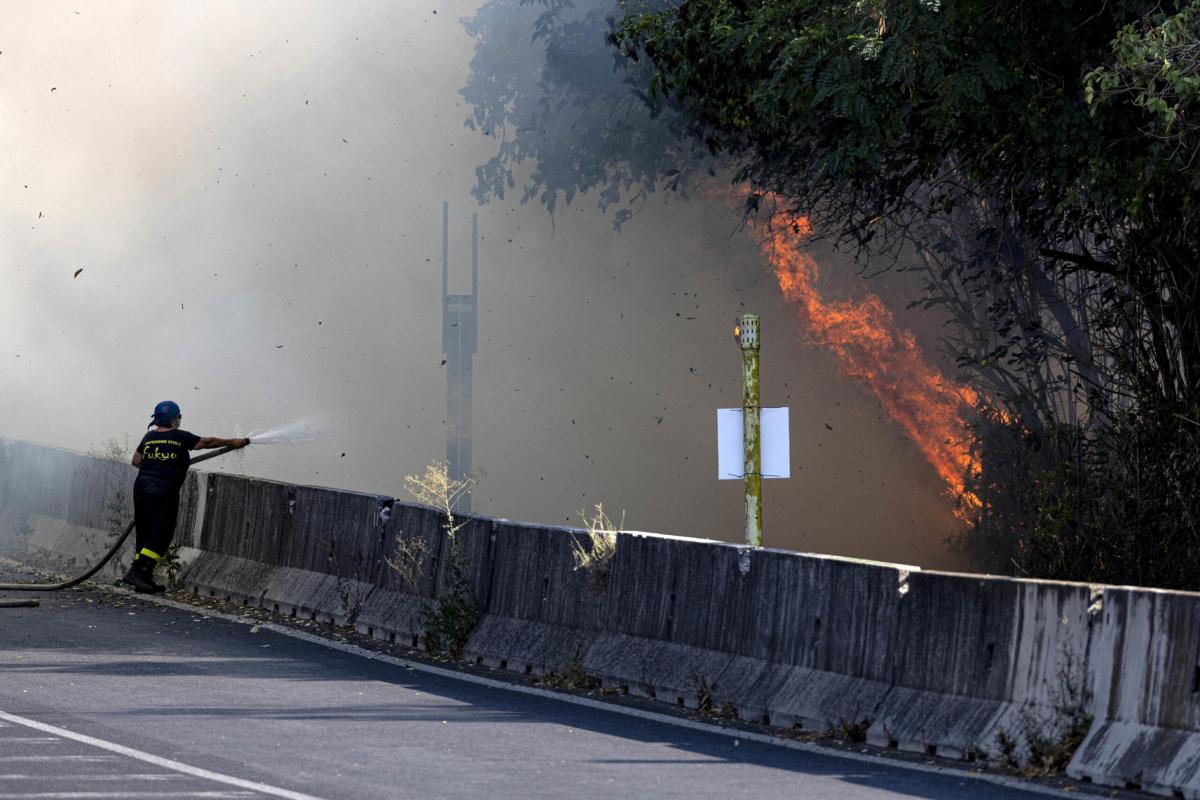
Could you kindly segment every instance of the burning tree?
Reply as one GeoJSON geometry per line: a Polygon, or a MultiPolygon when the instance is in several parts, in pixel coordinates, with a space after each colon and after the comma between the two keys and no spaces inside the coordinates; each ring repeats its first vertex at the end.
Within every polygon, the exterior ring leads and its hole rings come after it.
{"type": "MultiPolygon", "coordinates": [[[[836,351],[848,318],[888,321],[868,300],[851,309],[828,303],[812,290],[817,266],[795,248],[804,238],[831,237],[866,259],[920,272],[927,284],[926,304],[949,315],[946,344],[969,383],[943,380],[914,357],[878,399],[906,429],[929,431],[923,412],[939,396],[952,421],[928,440],[941,452],[925,452],[959,494],[973,525],[960,542],[986,567],[1025,574],[1196,587],[1199,575],[1200,291],[1195,105],[1200,0],[1164,4],[1135,0],[1096,8],[1022,0],[1009,3],[871,2],[690,0],[670,5],[629,0],[577,8],[565,0],[540,0],[529,24],[544,50],[521,53],[533,71],[496,82],[505,65],[489,51],[485,12],[472,22],[480,45],[466,97],[476,106],[475,122],[493,134],[510,124],[495,160],[480,170],[480,197],[499,195],[513,180],[506,167],[527,157],[538,161],[524,196],[570,200],[578,190],[597,189],[603,206],[659,186],[686,186],[717,168],[745,187],[746,211],[758,220],[781,289],[796,306],[811,341],[836,351]],[[603,34],[620,58],[609,73],[601,71],[603,34]],[[904,404],[931,383],[938,389],[911,410],[904,404]]],[[[904,337],[896,332],[883,350],[866,335],[841,359],[845,371],[878,369],[905,352],[904,337]]],[[[495,0],[486,6],[512,25],[512,0],[495,0]]]]}
{"type": "Polygon", "coordinates": [[[783,198],[788,212],[810,214],[817,228],[856,245],[862,255],[917,253],[929,280],[930,302],[951,311],[957,358],[985,392],[985,413],[974,427],[975,472],[967,472],[967,490],[982,500],[970,546],[992,566],[1003,563],[1032,574],[1195,586],[1200,550],[1194,464],[1200,413],[1200,289],[1196,231],[1200,196],[1188,113],[1194,97],[1194,43],[1200,30],[1200,4],[1119,3],[1099,11],[1045,3],[855,3],[699,1],[626,15],[616,38],[628,57],[653,62],[656,85],[692,118],[712,147],[739,164],[738,176],[783,198]]]}

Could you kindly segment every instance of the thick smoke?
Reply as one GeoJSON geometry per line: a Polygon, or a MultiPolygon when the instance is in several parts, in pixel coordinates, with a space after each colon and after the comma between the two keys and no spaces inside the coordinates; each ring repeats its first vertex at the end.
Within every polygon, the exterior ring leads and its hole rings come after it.
{"type": "Polygon", "coordinates": [[[182,404],[186,429],[225,436],[320,418],[325,436],[305,443],[263,445],[226,458],[220,469],[330,486],[400,493],[404,476],[445,453],[446,380],[441,355],[441,200],[451,205],[451,291],[462,291],[469,274],[471,212],[480,212],[480,341],[475,363],[474,461],[487,472],[474,499],[479,512],[533,521],[577,522],[576,511],[601,501],[632,528],[737,541],[741,534],[740,483],[716,481],[714,409],[740,402],[740,360],[731,333],[735,315],[752,310],[763,315],[763,402],[792,406],[793,479],[766,484],[765,540],[768,545],[944,566],[954,562],[942,543],[955,524],[938,477],[864,390],[842,380],[826,354],[801,347],[794,320],[752,238],[736,231],[736,218],[723,201],[652,194],[621,230],[586,197],[557,207],[554,217],[518,196],[475,206],[476,167],[494,156],[497,139],[461,124],[470,111],[461,99],[475,45],[460,21],[478,11],[472,3],[433,4],[414,12],[367,3],[203,4],[112,3],[95,12],[53,2],[0,10],[0,58],[4,204],[0,267],[6,289],[0,301],[0,434],[85,450],[114,435],[137,441],[155,401],[171,397],[182,404]]]}

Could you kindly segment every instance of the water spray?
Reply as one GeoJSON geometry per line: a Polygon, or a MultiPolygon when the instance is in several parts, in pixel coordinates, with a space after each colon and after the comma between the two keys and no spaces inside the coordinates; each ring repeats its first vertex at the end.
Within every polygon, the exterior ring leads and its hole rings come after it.
{"type": "MultiPolygon", "coordinates": [[[[123,532],[94,566],[79,576],[54,583],[10,583],[0,582],[0,591],[58,591],[73,587],[92,577],[114,557],[134,529],[135,523],[132,519],[123,532]]],[[[9,607],[36,607],[40,602],[35,598],[0,599],[0,608],[9,607]]],[[[227,446],[191,459],[191,465],[222,455],[238,448],[227,446]]],[[[252,439],[256,444],[258,439],[252,439]]]]}
{"type": "Polygon", "coordinates": [[[315,418],[301,420],[264,431],[248,434],[254,444],[285,443],[309,443],[318,441],[326,437],[327,433],[321,421],[315,418]]]}

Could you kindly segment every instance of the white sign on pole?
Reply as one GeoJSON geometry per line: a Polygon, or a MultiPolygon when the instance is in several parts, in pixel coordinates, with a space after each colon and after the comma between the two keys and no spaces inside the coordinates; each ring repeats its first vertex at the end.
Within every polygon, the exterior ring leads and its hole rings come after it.
{"type": "MultiPolygon", "coordinates": [[[[785,407],[772,408],[760,408],[760,445],[762,477],[767,478],[790,478],[789,408],[785,407]]],[[[718,435],[718,476],[720,480],[744,479],[743,408],[717,409],[718,435]]]]}

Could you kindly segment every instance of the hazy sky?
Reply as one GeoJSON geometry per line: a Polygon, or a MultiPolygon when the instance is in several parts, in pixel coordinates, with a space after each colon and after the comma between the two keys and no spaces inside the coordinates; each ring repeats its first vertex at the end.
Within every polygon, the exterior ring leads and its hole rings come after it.
{"type": "Polygon", "coordinates": [[[307,445],[265,445],[225,459],[222,469],[298,482],[399,493],[404,475],[445,454],[445,376],[441,361],[441,200],[450,201],[452,290],[462,290],[469,273],[471,211],[480,214],[480,343],[475,362],[474,461],[487,472],[474,500],[476,511],[529,521],[576,522],[576,511],[599,501],[634,529],[738,540],[741,536],[741,485],[716,481],[715,408],[740,404],[740,355],[730,333],[737,314],[753,310],[763,316],[763,403],[791,406],[793,479],[766,483],[766,544],[939,566],[955,563],[942,544],[955,525],[937,477],[865,390],[841,380],[826,354],[802,347],[793,319],[754,245],[723,205],[657,196],[619,234],[586,196],[549,219],[540,206],[512,203],[476,207],[469,194],[476,165],[492,155],[494,142],[462,126],[468,111],[458,96],[473,48],[460,20],[475,11],[472,3],[238,3],[45,3],[0,5],[0,279],[0,434],[88,451],[110,437],[138,439],[155,402],[171,397],[184,407],[184,427],[206,435],[234,435],[306,418],[320,418],[327,438],[307,445]]]}

